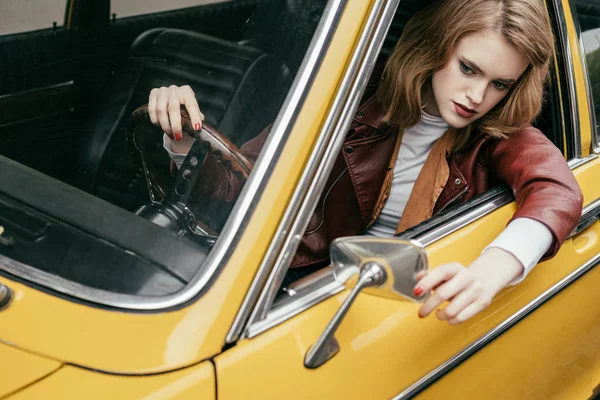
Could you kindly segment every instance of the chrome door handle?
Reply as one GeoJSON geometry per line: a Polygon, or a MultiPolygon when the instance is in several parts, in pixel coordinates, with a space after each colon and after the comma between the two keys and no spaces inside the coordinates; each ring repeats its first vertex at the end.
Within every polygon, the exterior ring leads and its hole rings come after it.
{"type": "Polygon", "coordinates": [[[0,283],[0,310],[1,310],[7,307],[10,303],[12,299],[13,295],[13,294],[10,288],[4,284],[0,283]]]}
{"type": "Polygon", "coordinates": [[[581,218],[579,223],[572,233],[568,236],[571,238],[582,232],[593,224],[600,219],[600,198],[591,203],[587,206],[583,208],[581,218]]]}

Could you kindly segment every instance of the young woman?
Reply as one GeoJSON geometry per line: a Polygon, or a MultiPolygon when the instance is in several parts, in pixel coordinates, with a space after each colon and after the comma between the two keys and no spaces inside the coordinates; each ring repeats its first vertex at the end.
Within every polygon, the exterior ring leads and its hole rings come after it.
{"type": "MultiPolygon", "coordinates": [[[[553,36],[542,0],[446,0],[421,12],[409,21],[382,74],[376,71],[360,106],[292,266],[311,269],[327,264],[328,245],[337,237],[360,234],[391,236],[419,223],[453,204],[465,201],[503,181],[512,188],[519,208],[505,230],[468,266],[450,262],[420,276],[415,295],[433,289],[432,296],[419,308],[419,317],[426,317],[447,300],[449,305],[436,311],[436,317],[452,324],[463,322],[483,310],[503,287],[520,282],[540,260],[552,257],[577,223],[581,215],[582,195],[560,151],[531,123],[542,109],[544,88],[553,51],[553,36]]],[[[165,131],[164,147],[179,166],[194,140],[182,130],[180,106],[184,105],[190,115],[186,125],[199,130],[204,119],[191,88],[171,86],[151,90],[148,107],[151,121],[165,131]]],[[[233,202],[241,187],[235,176],[213,158],[209,158],[203,167],[210,178],[202,186],[205,193],[224,207],[233,202]]],[[[268,133],[268,129],[241,148],[249,159],[255,160],[268,133]]]]}

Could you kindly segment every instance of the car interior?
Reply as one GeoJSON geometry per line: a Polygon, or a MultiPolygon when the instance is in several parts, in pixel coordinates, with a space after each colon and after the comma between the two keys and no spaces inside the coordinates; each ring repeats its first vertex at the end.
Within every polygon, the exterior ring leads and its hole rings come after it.
{"type": "MultiPolygon", "coordinates": [[[[139,219],[131,213],[150,200],[143,173],[128,154],[124,133],[132,111],[146,102],[151,88],[173,85],[191,85],[208,122],[238,146],[255,136],[274,119],[294,78],[327,2],[323,0],[236,0],[125,18],[110,17],[109,1],[99,2],[92,6],[75,1],[70,30],[63,27],[0,36],[0,220],[18,243],[11,246],[0,246],[0,254],[78,283],[119,293],[161,295],[179,291],[198,271],[198,255],[190,262],[189,252],[206,256],[208,248],[187,248],[178,241],[154,241],[155,230],[147,224],[144,233],[132,234],[139,219]],[[68,266],[81,261],[95,266],[86,271],[68,266]],[[97,238],[110,237],[111,245],[97,238]],[[149,256],[148,242],[155,246],[149,256]],[[107,208],[106,201],[119,208],[107,208]],[[100,254],[109,261],[98,261],[100,254]]],[[[563,139],[557,82],[552,81],[544,111],[535,123],[562,149],[563,139]]],[[[390,54],[406,22],[414,12],[429,2],[402,1],[381,50],[383,57],[390,54]]],[[[169,157],[158,140],[151,156],[169,165],[169,157]]]]}
{"type": "MultiPolygon", "coordinates": [[[[161,295],[178,291],[193,277],[209,250],[205,245],[186,246],[168,235],[149,250],[148,245],[157,233],[156,227],[145,224],[143,234],[124,234],[125,230],[142,222],[131,213],[150,201],[145,180],[126,149],[124,132],[132,111],[147,101],[150,90],[155,87],[187,84],[193,88],[207,121],[235,144],[240,145],[255,135],[274,119],[299,67],[327,1],[289,0],[240,0],[118,19],[108,19],[110,2],[69,2],[66,7],[71,7],[71,29],[57,28],[0,36],[0,110],[0,163],[2,187],[0,220],[12,242],[0,248],[0,253],[20,262],[78,283],[120,293],[161,295]],[[69,259],[90,263],[89,272],[67,267],[69,259]],[[98,237],[109,239],[115,246],[99,241],[98,237]],[[118,264],[128,265],[127,271],[118,269],[118,264]],[[39,192],[47,193],[45,199],[39,199],[39,192]],[[119,208],[106,207],[105,200],[119,208]]],[[[151,156],[169,165],[168,157],[158,140],[151,156]]]]}

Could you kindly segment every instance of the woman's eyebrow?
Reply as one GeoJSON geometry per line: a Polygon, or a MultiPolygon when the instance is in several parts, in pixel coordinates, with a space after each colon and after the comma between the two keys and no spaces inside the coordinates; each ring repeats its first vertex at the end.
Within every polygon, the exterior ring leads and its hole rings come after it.
{"type": "MultiPolygon", "coordinates": [[[[477,72],[485,76],[486,75],[478,65],[474,62],[470,60],[465,57],[463,57],[464,61],[465,61],[477,72]]],[[[500,81],[504,83],[511,84],[517,81],[514,79],[510,79],[498,78],[497,81],[500,81]]]]}

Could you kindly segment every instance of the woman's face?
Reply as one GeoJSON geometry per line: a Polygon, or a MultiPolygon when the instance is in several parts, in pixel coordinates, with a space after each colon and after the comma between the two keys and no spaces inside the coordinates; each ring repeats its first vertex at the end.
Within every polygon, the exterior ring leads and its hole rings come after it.
{"type": "Polygon", "coordinates": [[[484,115],[503,99],[528,66],[528,60],[500,34],[493,32],[467,36],[459,41],[449,61],[444,68],[434,73],[432,79],[432,88],[435,101],[423,108],[426,113],[436,116],[441,116],[451,127],[462,128],[484,115]]]}

